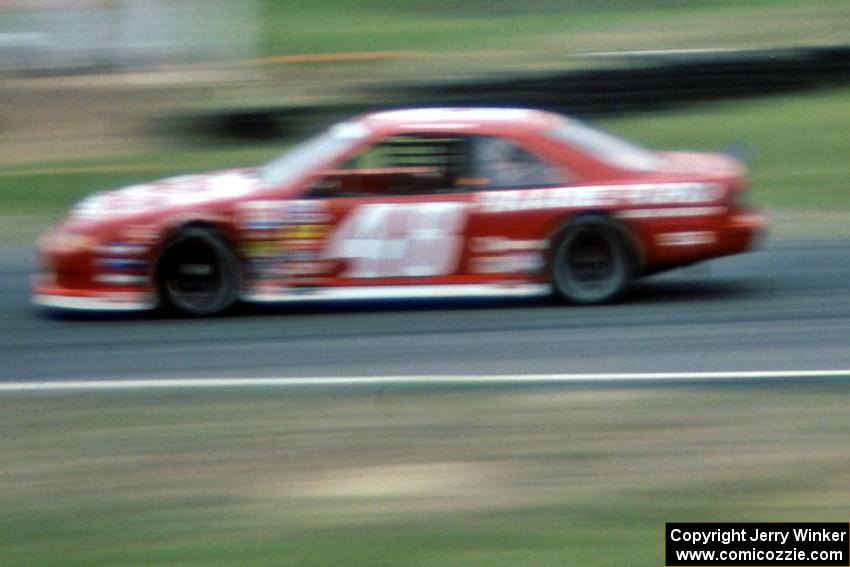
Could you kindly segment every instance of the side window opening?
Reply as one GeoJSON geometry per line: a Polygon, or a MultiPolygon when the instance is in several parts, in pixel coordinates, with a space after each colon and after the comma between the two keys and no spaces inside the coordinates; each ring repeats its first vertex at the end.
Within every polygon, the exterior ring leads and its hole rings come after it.
{"type": "Polygon", "coordinates": [[[564,184],[564,178],[558,170],[524,148],[506,139],[489,136],[479,136],[475,138],[473,157],[473,171],[480,184],[490,189],[543,187],[564,184]]]}
{"type": "Polygon", "coordinates": [[[387,138],[361,152],[335,170],[329,172],[308,192],[315,197],[366,197],[435,194],[509,188],[528,188],[554,186],[565,183],[561,172],[534,154],[510,140],[493,136],[472,135],[404,134],[387,138]]]}
{"type": "Polygon", "coordinates": [[[465,174],[469,161],[469,138],[460,136],[397,135],[386,139],[358,154],[336,170],[329,172],[319,184],[325,197],[431,194],[464,190],[457,183],[465,174]]]}

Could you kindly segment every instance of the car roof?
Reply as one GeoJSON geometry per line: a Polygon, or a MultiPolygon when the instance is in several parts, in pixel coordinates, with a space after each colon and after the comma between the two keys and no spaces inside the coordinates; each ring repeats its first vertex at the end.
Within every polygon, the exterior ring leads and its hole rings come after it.
{"type": "Polygon", "coordinates": [[[409,129],[428,129],[453,131],[471,129],[526,131],[538,130],[554,124],[560,117],[554,114],[537,110],[517,108],[503,108],[457,107],[455,108],[416,108],[385,111],[362,115],[359,121],[371,130],[394,131],[409,129]]]}

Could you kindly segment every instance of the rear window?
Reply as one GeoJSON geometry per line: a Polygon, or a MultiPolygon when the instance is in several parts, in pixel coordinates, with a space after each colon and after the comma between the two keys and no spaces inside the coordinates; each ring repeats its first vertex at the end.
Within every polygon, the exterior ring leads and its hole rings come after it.
{"type": "Polygon", "coordinates": [[[638,171],[653,171],[661,168],[663,164],[663,158],[656,153],[596,129],[576,120],[565,120],[546,132],[547,136],[576,147],[615,167],[638,171]]]}

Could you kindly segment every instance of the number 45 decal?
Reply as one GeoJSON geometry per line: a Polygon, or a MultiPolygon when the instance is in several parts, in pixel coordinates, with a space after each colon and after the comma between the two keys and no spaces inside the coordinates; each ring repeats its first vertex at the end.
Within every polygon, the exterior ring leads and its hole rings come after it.
{"type": "Polygon", "coordinates": [[[456,270],[463,243],[462,233],[467,220],[467,204],[455,202],[404,204],[380,204],[364,205],[353,210],[343,219],[329,239],[325,254],[327,259],[344,259],[348,261],[342,277],[355,278],[406,277],[424,277],[451,274],[456,270]]]}

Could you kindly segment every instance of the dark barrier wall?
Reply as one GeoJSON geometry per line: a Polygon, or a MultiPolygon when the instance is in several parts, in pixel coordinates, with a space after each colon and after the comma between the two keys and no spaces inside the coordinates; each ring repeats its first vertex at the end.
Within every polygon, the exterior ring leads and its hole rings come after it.
{"type": "Polygon", "coordinates": [[[282,107],[246,110],[228,109],[168,120],[181,131],[220,138],[261,139],[281,138],[296,135],[346,116],[380,108],[419,106],[520,106],[547,109],[578,116],[593,117],[656,110],[699,101],[758,96],[775,93],[815,88],[844,83],[850,81],[850,46],[836,46],[773,50],[682,52],[621,54],[606,58],[608,68],[505,77],[493,79],[386,88],[369,92],[373,103],[337,106],[282,107]]]}
{"type": "Polygon", "coordinates": [[[607,115],[659,109],[678,104],[732,97],[745,97],[824,86],[848,81],[850,77],[850,46],[797,49],[687,53],[623,54],[612,60],[618,63],[616,68],[547,74],[531,77],[514,77],[500,80],[432,85],[419,89],[412,98],[418,102],[438,101],[452,104],[527,105],[587,116],[607,115]]]}

